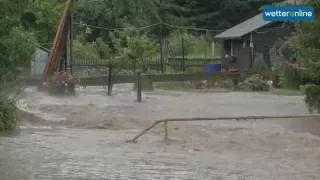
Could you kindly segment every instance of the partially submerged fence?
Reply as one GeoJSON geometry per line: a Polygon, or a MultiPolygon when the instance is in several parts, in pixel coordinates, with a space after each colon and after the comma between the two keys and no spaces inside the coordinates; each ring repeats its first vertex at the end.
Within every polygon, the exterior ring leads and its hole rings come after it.
{"type": "Polygon", "coordinates": [[[164,140],[168,140],[169,136],[168,131],[168,126],[169,122],[182,122],[201,121],[212,121],[231,120],[238,120],[236,121],[245,120],[254,120],[273,119],[284,119],[303,118],[320,118],[320,115],[309,115],[296,116],[289,115],[285,116],[249,116],[229,117],[203,117],[187,118],[167,119],[159,120],[155,122],[149,127],[144,130],[132,139],[125,142],[129,142],[132,143],[137,142],[137,140],[149,131],[154,128],[158,125],[162,123],[164,124],[164,140]]]}
{"type": "MultiPolygon", "coordinates": [[[[178,56],[174,57],[170,57],[163,62],[158,58],[150,59],[146,59],[144,64],[138,64],[134,65],[133,62],[127,61],[129,62],[123,64],[119,63],[118,64],[112,63],[117,66],[116,68],[121,71],[122,70],[130,70],[134,72],[139,71],[137,70],[143,66],[147,69],[152,71],[164,73],[165,72],[169,73],[190,72],[203,72],[205,65],[215,63],[221,63],[221,59],[216,59],[197,57],[187,57],[178,56]]],[[[107,59],[76,59],[73,64],[73,68],[81,67],[94,68],[108,67],[111,61],[107,59]]]]}
{"type": "MultiPolygon", "coordinates": [[[[141,85],[142,81],[149,81],[150,83],[157,82],[183,81],[189,81],[212,80],[222,80],[229,79],[233,80],[235,87],[240,80],[249,75],[255,74],[258,72],[230,72],[208,73],[192,73],[184,74],[186,73],[174,74],[167,74],[141,75],[141,72],[137,73],[137,75],[132,75],[114,76],[112,72],[113,67],[110,63],[109,68],[109,76],[89,77],[80,78],[80,85],[84,86],[108,86],[108,95],[111,96],[112,94],[112,90],[113,84],[130,83],[137,83],[137,101],[140,102],[142,101],[142,90],[141,85]]],[[[266,72],[259,72],[261,75],[270,77],[272,80],[274,77],[274,72],[268,71],[266,72]]]]}

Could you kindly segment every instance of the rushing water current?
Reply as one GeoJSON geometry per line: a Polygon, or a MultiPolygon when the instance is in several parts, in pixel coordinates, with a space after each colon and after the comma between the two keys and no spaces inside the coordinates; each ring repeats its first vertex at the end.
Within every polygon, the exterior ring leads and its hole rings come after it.
{"type": "Polygon", "coordinates": [[[159,119],[173,117],[204,117],[262,115],[309,115],[303,101],[303,97],[292,97],[247,93],[184,93],[161,91],[143,93],[143,103],[135,103],[135,94],[132,90],[132,85],[125,84],[116,86],[112,97],[106,97],[106,90],[101,87],[90,87],[78,90],[78,95],[74,97],[52,97],[42,93],[36,92],[35,88],[27,88],[25,97],[18,103],[20,109],[30,112],[33,116],[27,117],[24,123],[14,132],[0,136],[0,180],[51,180],[152,179],[176,179],[251,180],[320,180],[320,120],[315,118],[303,119],[289,119],[203,122],[177,123],[169,123],[169,141],[163,141],[163,127],[160,125],[144,136],[136,143],[126,143],[125,141],[132,138],[155,121],[159,119]]]}

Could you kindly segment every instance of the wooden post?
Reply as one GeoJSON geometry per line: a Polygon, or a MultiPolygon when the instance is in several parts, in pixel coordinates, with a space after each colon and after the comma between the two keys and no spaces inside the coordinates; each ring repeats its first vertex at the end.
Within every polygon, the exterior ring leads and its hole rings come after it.
{"type": "MultiPolygon", "coordinates": [[[[69,61],[70,65],[70,73],[73,74],[73,18],[72,9],[70,10],[69,19],[70,17],[69,22],[69,51],[70,63],[69,61]]],[[[73,4],[73,0],[71,0],[71,8],[73,4]]]]}
{"type": "Polygon", "coordinates": [[[183,34],[181,43],[182,47],[182,59],[181,68],[182,72],[185,72],[185,44],[184,46],[185,42],[184,43],[185,39],[184,41],[184,36],[183,34]]]}
{"type": "Polygon", "coordinates": [[[166,142],[168,139],[168,125],[167,127],[168,122],[166,121],[164,121],[164,126],[165,130],[164,139],[166,142]]]}
{"type": "Polygon", "coordinates": [[[161,71],[163,74],[165,70],[164,66],[163,51],[163,37],[162,26],[162,22],[161,20],[160,27],[160,61],[161,71]]]}
{"type": "Polygon", "coordinates": [[[141,79],[141,72],[138,72],[137,77],[137,100],[138,102],[142,102],[142,94],[141,79]]]}
{"type": "Polygon", "coordinates": [[[67,46],[65,51],[64,58],[64,70],[67,74],[68,70],[67,57],[67,46]]]}
{"type": "Polygon", "coordinates": [[[63,56],[60,58],[58,71],[61,72],[63,70],[64,60],[65,56],[63,56]]]}
{"type": "Polygon", "coordinates": [[[212,56],[211,54],[213,60],[215,57],[215,41],[212,41],[212,56]]]}
{"type": "Polygon", "coordinates": [[[112,94],[113,81],[111,80],[113,80],[112,75],[112,65],[110,62],[109,66],[108,79],[108,96],[111,96],[112,94]]]}
{"type": "Polygon", "coordinates": [[[238,90],[239,88],[239,81],[240,80],[236,79],[231,80],[233,81],[233,88],[234,90],[238,90]]]}

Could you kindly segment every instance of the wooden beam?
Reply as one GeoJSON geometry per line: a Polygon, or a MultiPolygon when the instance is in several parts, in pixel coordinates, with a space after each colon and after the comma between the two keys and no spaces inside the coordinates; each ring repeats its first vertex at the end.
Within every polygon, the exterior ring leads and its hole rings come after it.
{"type": "Polygon", "coordinates": [[[64,53],[66,46],[67,42],[66,40],[68,36],[69,23],[69,16],[71,4],[72,0],[68,0],[62,15],[60,22],[58,26],[57,32],[51,48],[48,62],[45,67],[42,77],[41,81],[44,82],[50,76],[58,69],[59,62],[61,59],[64,53]]]}

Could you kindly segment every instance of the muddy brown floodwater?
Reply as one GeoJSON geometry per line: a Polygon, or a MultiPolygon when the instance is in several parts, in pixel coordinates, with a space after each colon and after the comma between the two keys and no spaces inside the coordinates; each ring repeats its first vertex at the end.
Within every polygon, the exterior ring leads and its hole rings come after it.
{"type": "Polygon", "coordinates": [[[306,119],[292,119],[232,121],[196,122],[185,122],[169,123],[169,141],[163,141],[163,126],[159,126],[144,136],[135,144],[125,142],[150,125],[155,121],[163,118],[237,116],[264,115],[309,115],[308,111],[304,104],[303,97],[293,96],[280,96],[252,93],[233,92],[229,93],[202,93],[158,91],[143,94],[144,99],[142,103],[135,102],[135,92],[131,91],[132,85],[116,85],[113,97],[107,97],[105,90],[101,87],[89,87],[85,89],[79,89],[77,96],[64,98],[48,96],[44,93],[36,92],[35,88],[27,88],[25,97],[18,103],[19,108],[30,113],[23,115],[25,121],[16,131],[0,137],[0,180],[80,180],[89,179],[93,180],[114,179],[153,179],[248,180],[320,180],[320,121],[314,118],[306,119]]]}

